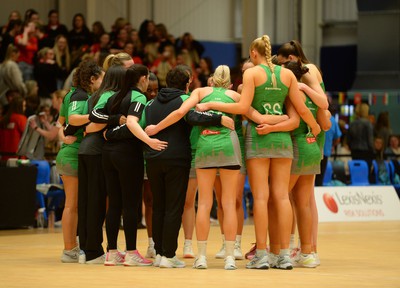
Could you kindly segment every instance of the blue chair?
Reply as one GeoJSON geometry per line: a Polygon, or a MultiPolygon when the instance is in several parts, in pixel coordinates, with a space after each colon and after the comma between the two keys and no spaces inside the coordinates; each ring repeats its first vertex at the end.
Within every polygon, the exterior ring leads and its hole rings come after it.
{"type": "Polygon", "coordinates": [[[381,174],[383,172],[384,173],[385,171],[384,171],[380,171],[379,163],[375,160],[372,161],[374,171],[375,181],[376,185],[390,185],[394,182],[392,182],[391,173],[391,169],[388,162],[386,161],[384,161],[384,166],[385,164],[386,175],[383,175],[381,174]],[[386,181],[383,179],[387,177],[386,181]],[[380,178],[380,173],[381,175],[381,177],[380,178]]]}
{"type": "Polygon", "coordinates": [[[329,186],[331,181],[332,181],[333,173],[333,167],[332,162],[328,160],[327,163],[326,169],[324,175],[323,182],[323,186],[329,186]]]}
{"type": "Polygon", "coordinates": [[[39,212],[38,219],[38,226],[45,226],[45,222],[48,222],[47,210],[54,210],[60,203],[65,196],[64,190],[57,188],[54,189],[50,184],[50,165],[48,161],[44,160],[31,160],[30,163],[36,166],[38,171],[36,180],[37,188],[38,190],[38,185],[46,185],[50,186],[46,195],[41,192],[37,190],[36,193],[36,199],[39,207],[38,212],[39,212]],[[47,206],[46,204],[46,199],[49,199],[47,206]]]}
{"type": "Polygon", "coordinates": [[[366,186],[370,185],[368,177],[369,177],[369,171],[367,162],[363,160],[351,160],[347,162],[349,163],[348,164],[350,176],[351,186],[366,186]]]}
{"type": "MultiPolygon", "coordinates": [[[[248,179],[248,175],[246,175],[244,187],[243,192],[243,203],[244,215],[244,219],[246,219],[248,218],[247,205],[247,198],[251,198],[252,200],[252,195],[251,190],[248,179]]],[[[252,203],[251,199],[249,202],[250,206],[252,203]]]]}

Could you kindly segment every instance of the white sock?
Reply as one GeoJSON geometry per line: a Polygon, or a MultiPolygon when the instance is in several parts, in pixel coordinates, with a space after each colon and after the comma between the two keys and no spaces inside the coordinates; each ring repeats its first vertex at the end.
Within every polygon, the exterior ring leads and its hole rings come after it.
{"type": "Polygon", "coordinates": [[[184,244],[184,246],[192,246],[192,239],[185,239],[184,244]]]}
{"type": "Polygon", "coordinates": [[[289,244],[290,249],[294,249],[295,247],[295,234],[291,234],[290,239],[290,246],[289,244]]]}
{"type": "Polygon", "coordinates": [[[149,237],[148,240],[149,246],[154,247],[155,244],[152,237],[149,237]]]}
{"type": "Polygon", "coordinates": [[[235,241],[238,246],[241,246],[241,240],[242,236],[240,235],[236,235],[236,240],[235,241]]]}
{"type": "Polygon", "coordinates": [[[265,249],[256,249],[256,256],[259,258],[261,258],[265,256],[266,254],[267,256],[267,253],[265,249]]]}
{"type": "Polygon", "coordinates": [[[197,241],[198,253],[199,256],[206,256],[207,245],[207,241],[197,241]]]}
{"type": "Polygon", "coordinates": [[[289,249],[280,249],[280,251],[279,255],[282,256],[289,255],[290,253],[289,249]]]}
{"type": "Polygon", "coordinates": [[[225,241],[225,257],[230,256],[234,257],[234,251],[235,241],[225,241]]]}
{"type": "Polygon", "coordinates": [[[225,235],[223,234],[221,234],[222,242],[224,245],[225,241],[225,235]]]}

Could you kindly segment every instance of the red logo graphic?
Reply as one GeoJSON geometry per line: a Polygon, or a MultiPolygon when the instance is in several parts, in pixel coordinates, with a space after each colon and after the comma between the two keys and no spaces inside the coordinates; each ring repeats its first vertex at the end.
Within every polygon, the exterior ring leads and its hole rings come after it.
{"type": "Polygon", "coordinates": [[[326,193],[323,196],[323,200],[326,206],[331,212],[336,213],[338,212],[338,206],[336,202],[332,196],[330,194],[326,193]]]}

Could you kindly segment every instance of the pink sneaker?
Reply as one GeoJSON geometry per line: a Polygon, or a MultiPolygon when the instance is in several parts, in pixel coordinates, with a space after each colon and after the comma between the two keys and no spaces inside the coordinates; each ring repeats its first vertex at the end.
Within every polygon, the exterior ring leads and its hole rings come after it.
{"type": "Polygon", "coordinates": [[[249,260],[252,260],[256,252],[256,245],[254,242],[253,245],[249,251],[245,254],[245,258],[249,260]]]}
{"type": "Polygon", "coordinates": [[[149,266],[153,264],[153,262],[152,261],[145,258],[140,254],[138,250],[133,250],[135,251],[130,251],[126,253],[125,260],[123,264],[125,266],[149,266]]]}
{"type": "Polygon", "coordinates": [[[118,251],[114,251],[110,252],[107,252],[106,257],[104,263],[105,266],[112,266],[121,265],[123,264],[125,259],[125,255],[122,253],[118,251]]]}

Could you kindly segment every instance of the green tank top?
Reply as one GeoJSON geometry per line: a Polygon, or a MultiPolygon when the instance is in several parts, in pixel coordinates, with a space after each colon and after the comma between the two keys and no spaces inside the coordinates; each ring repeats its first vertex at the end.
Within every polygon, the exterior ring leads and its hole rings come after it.
{"type": "Polygon", "coordinates": [[[277,87],[273,87],[272,80],[272,73],[269,67],[261,64],[262,65],[258,65],[263,68],[267,75],[268,80],[263,84],[256,87],[253,100],[251,106],[255,109],[262,114],[279,115],[283,115],[284,102],[288,93],[288,87],[281,82],[280,78],[281,66],[275,66],[274,69],[277,85],[277,87]]]}
{"type": "MultiPolygon", "coordinates": [[[[292,133],[294,136],[307,134],[310,130],[306,122],[301,118],[300,117],[300,122],[299,127],[294,130],[293,131],[292,133]]],[[[314,104],[310,98],[306,95],[306,99],[305,104],[312,114],[313,114],[314,118],[315,120],[318,108],[316,104],[314,104]]]]}

